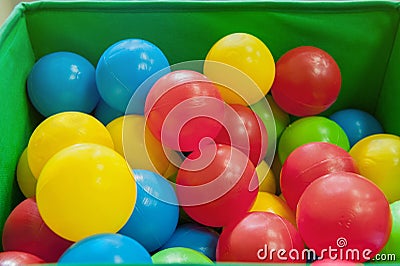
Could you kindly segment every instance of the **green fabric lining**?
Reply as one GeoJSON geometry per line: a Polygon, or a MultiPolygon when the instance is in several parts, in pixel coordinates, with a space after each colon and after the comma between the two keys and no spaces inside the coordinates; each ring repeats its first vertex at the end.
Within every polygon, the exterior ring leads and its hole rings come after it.
{"type": "Polygon", "coordinates": [[[400,37],[398,33],[400,20],[399,1],[347,1],[339,2],[269,1],[230,2],[220,1],[127,1],[99,2],[44,2],[22,3],[15,8],[12,14],[0,30],[0,99],[3,99],[0,109],[2,116],[0,124],[0,232],[10,211],[22,198],[15,181],[15,169],[19,156],[27,143],[31,132],[42,118],[30,105],[25,92],[25,80],[35,61],[45,54],[62,50],[76,52],[86,57],[95,65],[103,51],[116,41],[126,38],[141,38],[151,41],[163,50],[171,63],[203,59],[211,46],[220,38],[232,32],[247,32],[255,35],[267,44],[276,60],[286,51],[300,45],[315,45],[331,53],[342,69],[343,85],[338,101],[324,115],[346,107],[359,108],[376,114],[388,132],[400,135],[400,82],[398,77],[400,57],[400,37]]]}

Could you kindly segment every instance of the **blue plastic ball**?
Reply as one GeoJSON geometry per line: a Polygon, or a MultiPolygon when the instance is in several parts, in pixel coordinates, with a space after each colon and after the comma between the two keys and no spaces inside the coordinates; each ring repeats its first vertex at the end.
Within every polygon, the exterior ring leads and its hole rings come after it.
{"type": "Polygon", "coordinates": [[[94,113],[94,117],[96,118],[105,125],[106,125],[115,119],[119,117],[124,115],[124,113],[115,109],[110,106],[105,102],[101,99],[100,100],[98,104],[95,109],[94,113]]]}
{"type": "Polygon", "coordinates": [[[67,249],[59,259],[58,263],[63,264],[74,264],[78,265],[85,264],[131,264],[152,264],[152,260],[150,255],[144,247],[135,240],[123,235],[117,234],[98,234],[83,239],[77,242],[67,249]]]}
{"type": "Polygon", "coordinates": [[[178,202],[176,194],[171,184],[163,177],[153,172],[145,170],[135,170],[133,171],[137,186],[137,198],[135,207],[133,212],[127,223],[118,233],[126,235],[136,240],[140,243],[150,252],[160,248],[171,236],[175,230],[178,222],[179,212],[178,202]]]}
{"type": "Polygon", "coordinates": [[[381,133],[383,133],[383,129],[380,123],[375,117],[368,113],[364,111],[356,109],[345,109],[332,114],[329,118],[337,123],[344,131],[348,137],[351,147],[360,140],[370,135],[381,133]]]}
{"type": "Polygon", "coordinates": [[[77,54],[69,52],[55,52],[42,57],[34,65],[28,77],[27,84],[27,90],[29,98],[34,107],[44,116],[47,117],[60,112],[69,111],[78,111],[88,113],[92,112],[96,106],[100,97],[96,87],[95,72],[94,66],[85,58],[77,54]]]}
{"type": "Polygon", "coordinates": [[[217,232],[207,227],[200,225],[192,223],[189,223],[178,226],[175,231],[171,237],[160,249],[165,249],[175,247],[184,247],[193,249],[202,253],[215,262],[215,256],[216,248],[219,236],[217,232]]]}
{"type": "Polygon", "coordinates": [[[153,44],[145,40],[139,39],[127,39],[118,42],[109,47],[102,55],[98,62],[96,70],[96,80],[99,92],[104,101],[113,108],[125,113],[126,109],[131,98],[140,85],[151,76],[152,82],[146,82],[146,88],[141,88],[140,99],[137,99],[131,108],[135,108],[138,112],[129,112],[131,113],[144,114],[144,108],[145,98],[152,86],[160,77],[170,72],[168,60],[160,49],[153,44]]]}

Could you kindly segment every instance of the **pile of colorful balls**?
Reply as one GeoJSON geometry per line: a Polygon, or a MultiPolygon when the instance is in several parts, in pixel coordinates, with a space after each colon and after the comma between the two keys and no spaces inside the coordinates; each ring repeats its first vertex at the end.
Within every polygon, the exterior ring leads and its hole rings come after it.
{"type": "Polygon", "coordinates": [[[232,33],[215,42],[203,59],[171,65],[159,46],[142,39],[127,39],[119,41],[106,49],[95,66],[82,56],[71,52],[61,51],[45,55],[36,62],[27,79],[27,94],[33,106],[43,117],[31,136],[17,166],[17,182],[26,198],[10,214],[4,226],[2,241],[4,252],[0,253],[0,261],[23,263],[128,263],[132,264],[242,262],[278,262],[354,264],[386,258],[400,258],[397,243],[400,239],[400,137],[386,133],[376,118],[363,110],[351,109],[328,112],[340,95],[342,84],[340,64],[326,51],[314,46],[296,47],[275,60],[266,44],[256,37],[246,33],[232,33]]]}

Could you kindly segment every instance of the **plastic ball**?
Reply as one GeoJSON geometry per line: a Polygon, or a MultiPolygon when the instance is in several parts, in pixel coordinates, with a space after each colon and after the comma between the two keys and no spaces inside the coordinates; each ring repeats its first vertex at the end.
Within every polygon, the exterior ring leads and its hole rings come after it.
{"type": "Polygon", "coordinates": [[[219,236],[217,232],[207,227],[203,226],[193,223],[186,223],[188,224],[183,224],[177,227],[170,239],[161,247],[161,250],[174,247],[183,247],[192,249],[202,253],[215,262],[215,251],[219,236]]]}
{"type": "Polygon", "coordinates": [[[286,202],[286,200],[283,195],[281,192],[281,195],[280,193],[278,197],[282,199],[282,200],[286,202]]]}
{"type": "Polygon", "coordinates": [[[230,224],[223,229],[218,242],[216,252],[217,262],[238,262],[273,263],[306,262],[302,255],[304,245],[297,229],[289,222],[276,214],[268,212],[249,212],[240,222],[230,224]],[[270,252],[273,250],[277,251],[282,250],[288,251],[283,255],[277,256],[277,252],[270,252]],[[292,255],[287,253],[294,250],[292,255]]]}
{"type": "Polygon", "coordinates": [[[162,145],[151,133],[146,125],[145,117],[140,115],[128,115],[119,117],[108,124],[106,127],[112,137],[115,148],[117,152],[124,156],[132,169],[142,169],[156,172],[164,176],[167,170],[170,166],[170,162],[167,156],[172,156],[173,151],[169,149],[163,149],[162,145]]]}
{"type": "Polygon", "coordinates": [[[268,133],[268,145],[267,156],[270,154],[274,154],[279,139],[284,129],[290,124],[290,119],[289,115],[285,112],[276,104],[271,95],[267,94],[266,97],[267,103],[269,106],[269,108],[265,108],[265,99],[260,100],[260,101],[250,106],[251,109],[260,117],[264,124],[268,133]]]}
{"type": "MultiPolygon", "coordinates": [[[[276,136],[279,138],[285,128],[289,125],[290,121],[290,119],[289,114],[284,111],[277,105],[272,96],[268,94],[266,97],[268,103],[272,111],[275,123],[276,129],[276,136]]],[[[255,112],[258,114],[256,109],[255,112]]]]}
{"type": "Polygon", "coordinates": [[[85,142],[88,143],[97,143],[114,149],[114,147],[112,139],[107,129],[96,119],[92,116],[81,112],[63,112],[47,118],[38,125],[30,137],[27,149],[28,163],[33,175],[38,178],[43,167],[50,158],[56,153],[62,149],[71,145],[85,142]]]}
{"type": "Polygon", "coordinates": [[[155,173],[145,170],[134,170],[134,174],[137,185],[137,193],[136,204],[133,212],[126,224],[122,228],[119,233],[133,238],[146,248],[150,252],[160,248],[171,237],[177,226],[179,214],[179,210],[177,198],[174,189],[166,179],[155,173]]]}
{"type": "Polygon", "coordinates": [[[270,212],[278,215],[284,218],[295,226],[296,226],[296,223],[295,214],[289,207],[285,201],[277,196],[271,193],[263,192],[259,192],[255,201],[250,210],[250,212],[270,212]]]}
{"type": "Polygon", "coordinates": [[[346,109],[333,113],[329,118],[334,121],[342,127],[349,139],[350,145],[351,147],[355,144],[360,140],[370,135],[381,133],[383,133],[383,129],[381,124],[375,117],[368,113],[364,111],[355,109],[346,109]]]}
{"type": "Polygon", "coordinates": [[[243,33],[234,33],[226,36],[217,41],[211,48],[208,53],[204,65],[204,74],[212,80],[221,85],[219,86],[223,99],[229,104],[235,104],[248,105],[256,103],[264,97],[270,89],[274,79],[275,73],[275,61],[268,47],[259,39],[251,34],[243,33]],[[243,79],[248,79],[252,82],[250,84],[243,79]],[[227,68],[226,65],[232,66],[232,69],[227,68]],[[236,71],[244,74],[239,75],[236,71]],[[213,63],[218,61],[219,64],[213,63]]]}
{"type": "Polygon", "coordinates": [[[395,256],[395,261],[399,262],[400,260],[400,249],[398,248],[398,244],[400,240],[400,201],[398,201],[391,203],[390,206],[392,217],[392,227],[388,242],[386,243],[384,247],[381,251],[381,257],[386,256],[390,254],[394,254],[395,256]]]}
{"type": "Polygon", "coordinates": [[[183,247],[174,247],[162,250],[161,250],[156,253],[152,256],[152,260],[154,264],[175,264],[173,265],[180,264],[213,264],[213,262],[206,256],[202,253],[198,251],[189,248],[183,247]]]}
{"type": "Polygon", "coordinates": [[[278,146],[278,152],[279,158],[282,164],[293,150],[304,144],[312,142],[326,142],[337,145],[347,151],[350,149],[349,141],[343,129],[335,122],[327,118],[319,116],[312,116],[299,119],[290,124],[282,133],[278,146]]]}
{"type": "Polygon", "coordinates": [[[282,167],[280,181],[281,190],[289,207],[295,211],[297,207],[297,204],[302,194],[308,185],[316,179],[330,173],[343,171],[348,172],[358,173],[358,169],[354,159],[350,155],[347,151],[336,145],[325,142],[311,142],[303,145],[295,149],[287,158],[282,167]]]}
{"type": "Polygon", "coordinates": [[[77,54],[69,52],[55,52],[42,57],[34,65],[28,77],[27,84],[27,90],[29,98],[33,105],[43,116],[47,117],[61,112],[70,111],[76,111],[90,113],[96,106],[100,98],[97,90],[95,78],[95,68],[87,59],[77,54]]]}
{"type": "Polygon", "coordinates": [[[94,117],[100,121],[101,122],[106,126],[109,123],[115,119],[124,115],[124,113],[109,106],[104,100],[100,99],[100,100],[94,111],[94,117]]]}
{"type": "Polygon", "coordinates": [[[157,81],[151,89],[146,99],[145,108],[146,121],[149,128],[153,135],[166,146],[175,150],[188,151],[192,151],[198,148],[199,142],[204,138],[215,138],[222,127],[220,122],[223,120],[225,107],[220,94],[216,86],[204,75],[194,71],[184,70],[179,70],[170,73],[164,76],[157,81]]]}
{"type": "Polygon", "coordinates": [[[249,158],[255,167],[263,160],[267,153],[268,139],[268,135],[264,124],[257,114],[247,107],[242,105],[235,104],[235,105],[226,106],[231,110],[226,110],[223,124],[224,126],[215,138],[215,142],[220,144],[231,145],[245,153],[249,158]]]}
{"type": "Polygon", "coordinates": [[[264,160],[260,162],[260,164],[256,167],[256,171],[259,181],[259,191],[266,192],[268,192],[274,194],[276,193],[276,179],[273,173],[273,172],[265,161],[264,160]]]}
{"type": "Polygon", "coordinates": [[[38,180],[36,197],[40,214],[47,225],[57,234],[71,241],[77,241],[93,234],[106,233],[114,233],[121,229],[128,220],[134,208],[136,199],[136,184],[132,174],[124,158],[115,151],[105,146],[88,143],[67,147],[54,155],[47,163],[43,169],[38,180]]]}
{"type": "Polygon", "coordinates": [[[36,201],[32,198],[27,198],[15,207],[8,217],[4,225],[2,237],[3,251],[17,251],[29,253],[38,257],[49,263],[57,262],[59,258],[66,249],[73,244],[73,243],[62,238],[54,233],[44,222],[39,213],[36,201]]]}
{"type": "Polygon", "coordinates": [[[123,235],[117,234],[96,234],[83,239],[73,245],[63,254],[58,262],[60,264],[110,264],[108,265],[117,264],[152,264],[151,256],[142,245],[141,245],[135,240],[123,235]]]}
{"type": "Polygon", "coordinates": [[[357,174],[348,172],[339,172],[326,175],[317,179],[308,186],[301,197],[298,204],[296,218],[299,231],[305,243],[309,248],[314,249],[319,256],[326,255],[327,249],[336,249],[340,255],[340,259],[363,262],[373,258],[383,247],[388,240],[392,225],[392,221],[389,204],[381,190],[377,186],[367,179],[357,174]]]}
{"type": "Polygon", "coordinates": [[[245,154],[233,147],[221,144],[217,145],[209,144],[202,147],[201,151],[191,153],[183,162],[178,172],[176,182],[177,186],[176,189],[179,202],[185,212],[194,220],[204,225],[219,227],[227,225],[232,220],[240,219],[249,210],[257,195],[258,189],[258,179],[253,165],[245,154]]]}
{"type": "Polygon", "coordinates": [[[168,167],[164,173],[163,176],[169,180],[173,180],[174,176],[176,179],[176,177],[179,167],[183,160],[177,152],[171,152],[170,156],[168,156],[170,163],[168,167]]]}
{"type": "Polygon", "coordinates": [[[359,168],[360,174],[375,183],[384,193],[390,203],[400,200],[400,137],[390,134],[377,134],[366,137],[354,145],[351,149],[349,153],[355,160],[359,168]]]}
{"type": "Polygon", "coordinates": [[[153,83],[159,78],[169,72],[169,64],[167,59],[161,50],[155,45],[148,41],[140,39],[126,39],[115,43],[105,50],[98,62],[96,70],[96,81],[98,89],[102,99],[113,108],[117,110],[125,113],[126,108],[131,98],[140,85],[145,81],[150,78],[152,82],[148,81],[146,83],[149,87],[140,89],[143,95],[136,103],[139,114],[143,114],[145,98],[153,83]]]}
{"type": "Polygon", "coordinates": [[[274,82],[271,89],[272,95],[276,103],[285,111],[290,114],[297,116],[307,116],[316,115],[328,109],[336,100],[340,92],[342,80],[339,67],[331,55],[325,51],[316,47],[310,46],[302,46],[293,49],[285,53],[276,63],[276,74],[274,82]]]}
{"type": "Polygon", "coordinates": [[[17,165],[17,169],[16,173],[17,181],[19,187],[24,196],[27,198],[35,196],[36,192],[36,188],[37,180],[33,175],[30,169],[28,164],[27,153],[27,148],[25,148],[20,157],[17,165]]]}
{"type": "Polygon", "coordinates": [[[32,264],[38,264],[45,263],[45,261],[38,257],[34,255],[25,252],[15,251],[6,251],[4,252],[0,252],[0,265],[9,266],[16,266],[32,264]]]}

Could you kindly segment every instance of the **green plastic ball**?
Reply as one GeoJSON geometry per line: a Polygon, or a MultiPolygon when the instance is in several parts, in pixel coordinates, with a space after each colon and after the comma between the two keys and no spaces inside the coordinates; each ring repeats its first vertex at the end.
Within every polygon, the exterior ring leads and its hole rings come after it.
{"type": "Polygon", "coordinates": [[[393,259],[393,253],[395,256],[395,261],[400,262],[400,250],[399,246],[400,240],[400,200],[394,202],[390,204],[390,206],[392,217],[392,228],[390,236],[388,241],[380,253],[382,257],[382,255],[386,257],[386,258],[391,255],[393,259]]]}
{"type": "Polygon", "coordinates": [[[152,256],[153,263],[156,264],[214,264],[208,257],[201,253],[195,250],[189,248],[177,247],[172,247],[174,248],[169,248],[159,251],[152,256]]]}
{"type": "Polygon", "coordinates": [[[304,144],[312,142],[326,142],[338,145],[347,151],[350,149],[349,139],[343,129],[334,121],[321,116],[311,116],[299,119],[290,124],[283,132],[279,141],[278,150],[279,158],[282,164],[283,164],[291,152],[298,147],[304,144]]]}

